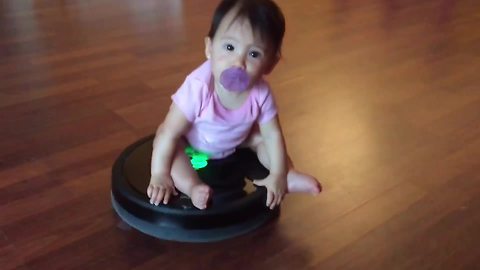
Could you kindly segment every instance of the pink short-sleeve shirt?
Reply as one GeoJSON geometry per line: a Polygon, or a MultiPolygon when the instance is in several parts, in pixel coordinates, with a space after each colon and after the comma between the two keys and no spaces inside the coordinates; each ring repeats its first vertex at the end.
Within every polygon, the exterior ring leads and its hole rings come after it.
{"type": "Polygon", "coordinates": [[[215,159],[222,158],[232,154],[235,150],[248,136],[252,127],[256,123],[262,124],[269,121],[275,117],[277,113],[277,109],[268,84],[263,80],[256,84],[251,90],[248,98],[241,107],[233,110],[225,108],[221,103],[210,82],[212,77],[210,61],[207,61],[186,77],[184,82],[172,97],[173,102],[178,106],[188,120],[192,125],[190,130],[186,133],[186,138],[191,145],[196,149],[209,154],[210,158],[215,159]]]}

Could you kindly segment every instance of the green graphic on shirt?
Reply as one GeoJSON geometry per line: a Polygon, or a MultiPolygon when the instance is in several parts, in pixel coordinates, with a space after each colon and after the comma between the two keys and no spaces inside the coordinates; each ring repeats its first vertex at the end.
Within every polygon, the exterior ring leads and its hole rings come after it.
{"type": "Polygon", "coordinates": [[[208,160],[209,158],[207,154],[196,150],[190,146],[186,147],[185,152],[190,158],[191,163],[192,167],[196,170],[198,170],[207,166],[208,164],[208,160]]]}

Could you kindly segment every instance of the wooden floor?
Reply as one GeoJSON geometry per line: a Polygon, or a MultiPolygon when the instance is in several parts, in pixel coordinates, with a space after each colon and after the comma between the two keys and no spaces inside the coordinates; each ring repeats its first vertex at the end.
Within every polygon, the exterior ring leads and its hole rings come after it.
{"type": "Polygon", "coordinates": [[[278,221],[242,237],[211,244],[186,244],[156,240],[125,227],[112,210],[110,199],[110,172],[115,158],[130,143],[154,132],[167,110],[171,95],[189,72],[204,60],[203,43],[217,1],[141,0],[52,1],[4,0],[0,3],[0,269],[379,269],[480,269],[480,2],[476,0],[361,0],[277,0],[287,17],[287,31],[282,60],[270,78],[278,103],[290,154],[298,168],[321,178],[325,191],[318,197],[291,195],[286,198],[278,221]]]}

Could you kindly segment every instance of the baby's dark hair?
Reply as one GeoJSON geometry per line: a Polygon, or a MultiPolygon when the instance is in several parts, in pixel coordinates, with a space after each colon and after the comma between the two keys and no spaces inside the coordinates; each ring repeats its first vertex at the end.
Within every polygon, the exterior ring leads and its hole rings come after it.
{"type": "Polygon", "coordinates": [[[271,0],[223,0],[218,6],[215,11],[208,35],[211,39],[213,39],[220,24],[226,14],[234,8],[237,8],[237,13],[234,19],[241,18],[248,19],[253,30],[258,32],[262,38],[269,44],[279,57],[280,56],[282,43],[285,31],[285,18],[280,8],[271,0]]]}

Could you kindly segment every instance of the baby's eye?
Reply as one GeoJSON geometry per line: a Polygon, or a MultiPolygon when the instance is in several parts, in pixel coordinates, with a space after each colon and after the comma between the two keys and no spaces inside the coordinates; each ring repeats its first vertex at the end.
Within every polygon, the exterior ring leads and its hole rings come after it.
{"type": "Polygon", "coordinates": [[[260,57],[261,55],[261,53],[257,51],[252,51],[249,53],[251,57],[256,58],[260,57]]]}
{"type": "Polygon", "coordinates": [[[230,44],[227,44],[224,46],[226,50],[231,51],[235,50],[234,49],[234,46],[230,44]]]}

